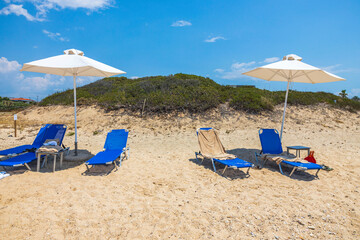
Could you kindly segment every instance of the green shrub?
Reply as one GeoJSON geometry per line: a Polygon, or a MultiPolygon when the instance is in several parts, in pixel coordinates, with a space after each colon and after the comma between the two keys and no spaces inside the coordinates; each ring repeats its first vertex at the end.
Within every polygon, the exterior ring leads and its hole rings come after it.
{"type": "MultiPolygon", "coordinates": [[[[145,77],[137,79],[128,79],[125,77],[117,77],[105,78],[84,86],[77,89],[78,104],[89,105],[96,104],[108,110],[116,110],[120,108],[124,108],[136,112],[141,111],[145,98],[146,100],[145,111],[152,113],[165,113],[177,111],[201,112],[218,107],[222,103],[228,102],[234,109],[252,112],[269,111],[273,109],[275,105],[284,103],[285,97],[285,91],[269,91],[246,86],[236,88],[220,85],[210,79],[199,76],[179,73],[174,75],[145,77]]],[[[339,108],[355,111],[360,110],[360,103],[354,100],[342,98],[331,93],[319,92],[309,92],[289,91],[288,102],[291,105],[310,105],[320,103],[327,103],[339,108]]],[[[73,105],[73,90],[68,90],[56,93],[45,98],[41,101],[40,105],[54,105],[58,104],[67,105],[73,105]]]]}
{"type": "Polygon", "coordinates": [[[21,110],[33,105],[37,103],[32,103],[14,102],[9,100],[9,98],[5,97],[0,97],[0,111],[4,112],[7,111],[21,110]]]}

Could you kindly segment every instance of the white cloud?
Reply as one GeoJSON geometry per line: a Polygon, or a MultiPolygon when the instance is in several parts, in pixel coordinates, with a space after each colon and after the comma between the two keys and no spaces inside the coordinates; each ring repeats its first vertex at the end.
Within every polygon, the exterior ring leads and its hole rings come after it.
{"type": "Polygon", "coordinates": [[[242,74],[243,73],[265,64],[263,63],[269,63],[274,62],[280,60],[280,58],[276,57],[271,57],[258,62],[257,61],[243,62],[236,62],[231,65],[229,71],[225,71],[227,70],[219,71],[214,70],[219,73],[219,77],[223,79],[233,79],[248,78],[250,77],[242,74]]]}
{"type": "Polygon", "coordinates": [[[252,66],[256,64],[255,60],[250,62],[245,62],[241,63],[237,62],[232,64],[230,68],[230,71],[225,71],[221,72],[221,78],[226,79],[236,79],[246,77],[241,73],[251,70],[252,66]]]}
{"type": "Polygon", "coordinates": [[[81,8],[85,9],[91,12],[107,8],[111,6],[113,2],[113,0],[46,0],[42,1],[36,0],[28,0],[33,3],[39,12],[40,15],[46,15],[46,14],[49,10],[54,9],[56,10],[68,8],[76,10],[76,9],[81,8]]]}
{"type": "Polygon", "coordinates": [[[53,33],[48,31],[44,29],[43,32],[45,34],[50,38],[54,40],[56,40],[64,42],[68,42],[69,40],[68,38],[62,37],[60,33],[53,33]]]}
{"type": "Polygon", "coordinates": [[[264,61],[264,63],[270,63],[275,62],[280,60],[280,58],[278,57],[272,57],[270,58],[266,58],[264,61]]]}
{"type": "Polygon", "coordinates": [[[219,69],[215,69],[214,72],[216,72],[221,73],[225,71],[224,69],[218,68],[219,69]]]}
{"type": "Polygon", "coordinates": [[[3,57],[1,57],[0,60],[0,73],[7,73],[15,71],[18,71],[21,67],[21,65],[16,61],[8,61],[7,58],[3,57]]]}
{"type": "MultiPolygon", "coordinates": [[[[111,5],[113,1],[111,0],[45,0],[43,4],[46,4],[58,6],[62,8],[73,8],[71,9],[83,8],[94,11],[98,9],[102,9],[111,6],[111,5]]],[[[37,1],[35,0],[35,2],[39,2],[37,1]]]]}
{"type": "Polygon", "coordinates": [[[338,73],[351,72],[355,70],[356,69],[345,68],[341,68],[342,65],[340,64],[337,64],[333,65],[321,68],[324,70],[334,74],[338,73]]]}
{"type": "Polygon", "coordinates": [[[81,8],[87,10],[89,15],[92,12],[111,7],[114,0],[5,0],[9,5],[0,10],[0,14],[8,15],[12,13],[16,14],[18,16],[25,16],[27,20],[32,21],[44,21],[47,14],[52,9],[56,10],[60,10],[68,8],[75,10],[81,8]],[[19,2],[28,2],[34,5],[37,11],[36,16],[29,14],[27,10],[23,8],[23,5],[17,5],[11,3],[17,3],[19,2]]]}
{"type": "Polygon", "coordinates": [[[0,10],[0,14],[5,15],[7,15],[14,14],[18,16],[23,16],[29,21],[44,21],[44,19],[32,16],[33,15],[29,14],[27,10],[23,8],[23,5],[21,5],[11,4],[7,6],[0,10]]]}
{"type": "MultiPolygon", "coordinates": [[[[21,93],[31,93],[32,91],[35,93],[46,96],[47,95],[57,91],[61,91],[64,89],[72,89],[73,85],[72,77],[66,77],[48,74],[45,74],[45,76],[27,77],[22,76],[22,78],[18,77],[17,78],[21,83],[19,89],[21,93]]],[[[76,80],[78,87],[88,84],[95,81],[99,79],[99,77],[78,77],[76,80]]]]}
{"type": "Polygon", "coordinates": [[[77,83],[77,86],[82,86],[93,82],[100,79],[98,78],[100,77],[93,77],[87,76],[89,77],[82,76],[81,77],[77,77],[76,79],[77,83]]]}
{"type": "Polygon", "coordinates": [[[174,27],[178,27],[191,26],[192,24],[191,22],[183,20],[178,20],[180,21],[177,21],[171,24],[173,25],[170,26],[174,27]]]}
{"type": "Polygon", "coordinates": [[[20,91],[23,92],[30,92],[31,90],[37,92],[41,92],[46,90],[51,86],[59,85],[62,81],[54,80],[54,78],[58,78],[57,77],[47,74],[43,77],[27,77],[21,80],[22,84],[20,86],[20,91]]]}
{"type": "Polygon", "coordinates": [[[215,37],[214,37],[204,40],[204,42],[212,42],[210,43],[215,42],[216,42],[216,41],[221,39],[222,40],[227,40],[223,37],[219,36],[215,37]]]}
{"type": "Polygon", "coordinates": [[[135,79],[141,78],[137,76],[133,76],[131,77],[129,78],[134,80],[135,79]]]}
{"type": "Polygon", "coordinates": [[[254,61],[250,61],[252,62],[245,63],[241,63],[237,62],[231,65],[231,69],[234,70],[240,70],[248,67],[255,64],[256,62],[254,61]]]}

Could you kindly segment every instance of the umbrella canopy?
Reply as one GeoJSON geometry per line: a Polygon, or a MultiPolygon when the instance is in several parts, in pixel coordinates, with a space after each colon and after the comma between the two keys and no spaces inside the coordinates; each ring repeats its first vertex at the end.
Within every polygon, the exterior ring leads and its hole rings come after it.
{"type": "Polygon", "coordinates": [[[82,51],[74,49],[69,49],[64,51],[64,54],[35,61],[27,63],[25,63],[20,71],[24,71],[35,72],[58,75],[65,76],[73,76],[74,82],[74,102],[75,124],[75,154],[77,154],[77,135],[76,92],[76,76],[87,76],[108,77],[120,74],[125,74],[126,72],[120,70],[107,65],[84,56],[84,54],[82,51]]]}
{"type": "Polygon", "coordinates": [[[345,79],[318,68],[302,62],[302,58],[294,54],[289,54],[291,55],[284,56],[282,61],[280,61],[263,66],[247,72],[242,74],[262,79],[269,81],[283,81],[288,83],[287,86],[283,115],[280,138],[282,138],[283,128],[285,117],[286,109],[289,87],[290,82],[315,83],[322,83],[340,81],[346,80],[345,79]]]}
{"type": "Polygon", "coordinates": [[[20,71],[27,71],[58,75],[65,76],[87,76],[108,77],[120,74],[124,74],[125,72],[89,58],[84,56],[84,52],[74,49],[64,50],[64,54],[35,61],[27,63],[25,63],[20,71]]]}

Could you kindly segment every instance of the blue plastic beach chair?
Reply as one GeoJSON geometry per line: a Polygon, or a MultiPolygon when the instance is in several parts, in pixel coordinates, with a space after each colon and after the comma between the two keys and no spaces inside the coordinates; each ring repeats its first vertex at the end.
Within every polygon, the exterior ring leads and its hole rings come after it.
{"type": "Polygon", "coordinates": [[[13,167],[24,166],[30,170],[31,170],[28,164],[32,161],[36,160],[36,156],[35,151],[38,148],[42,146],[46,139],[59,139],[59,145],[61,146],[67,128],[66,125],[58,124],[48,124],[41,128],[41,129],[33,144],[31,145],[22,145],[25,146],[33,146],[30,148],[26,148],[33,151],[29,152],[26,152],[22,154],[7,159],[2,161],[0,161],[0,166],[4,167],[13,167]]]}
{"type": "MultiPolygon", "coordinates": [[[[211,159],[214,172],[216,172],[215,162],[225,165],[225,167],[222,173],[223,175],[224,173],[228,167],[233,169],[248,168],[248,169],[246,173],[248,176],[250,168],[254,166],[253,164],[246,161],[238,158],[228,159],[222,160],[215,157],[205,157],[204,155],[201,151],[197,152],[195,152],[196,158],[198,161],[198,156],[200,156],[204,159],[207,158],[211,159]]],[[[212,132],[213,135],[214,133],[214,138],[217,138],[217,134],[213,128],[200,128],[196,130],[198,138],[199,138],[199,132],[202,131],[212,132]]],[[[225,149],[224,148],[221,143],[217,142],[209,142],[209,144],[221,144],[221,146],[217,146],[221,149],[225,149]]],[[[208,141],[206,140],[204,139],[204,141],[208,141]]],[[[206,155],[208,155],[209,154],[204,154],[206,155]]],[[[225,152],[225,151],[226,150],[222,151],[225,152]]]]}
{"type": "Polygon", "coordinates": [[[118,160],[119,164],[118,164],[121,168],[121,163],[124,158],[129,159],[129,153],[130,149],[127,147],[128,131],[124,129],[117,129],[109,132],[106,139],[104,147],[104,151],[98,153],[93,157],[85,163],[85,164],[89,172],[89,165],[103,165],[114,164],[115,168],[118,167],[116,163],[118,160]]]}
{"type": "Polygon", "coordinates": [[[31,145],[23,145],[8,149],[0,151],[0,155],[8,155],[19,154],[26,151],[27,150],[36,148],[34,149],[36,149],[40,147],[44,142],[44,136],[46,131],[51,124],[45,124],[47,125],[43,125],[39,131],[34,141],[31,145]]]}
{"type": "MultiPolygon", "coordinates": [[[[272,155],[276,156],[283,153],[282,145],[281,142],[278,131],[274,129],[259,129],[259,136],[262,148],[260,154],[256,153],[255,154],[256,161],[257,165],[261,168],[266,164],[267,158],[260,167],[259,159],[263,154],[272,155]]],[[[281,173],[284,174],[280,165],[283,164],[293,168],[290,174],[290,176],[297,170],[303,171],[308,170],[317,170],[315,176],[318,177],[318,173],[323,167],[317,164],[309,162],[310,163],[305,163],[293,161],[289,161],[283,160],[278,164],[281,173]]]]}

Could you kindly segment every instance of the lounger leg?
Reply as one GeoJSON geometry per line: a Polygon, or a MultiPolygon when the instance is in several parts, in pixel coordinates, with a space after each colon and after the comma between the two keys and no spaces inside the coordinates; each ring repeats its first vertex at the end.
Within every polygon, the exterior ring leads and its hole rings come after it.
{"type": "Polygon", "coordinates": [[[283,174],[284,176],[284,174],[281,167],[281,163],[280,162],[279,167],[281,174],[283,174]]]}
{"type": "MultiPolygon", "coordinates": [[[[195,153],[197,162],[198,161],[200,161],[198,157],[198,155],[202,155],[200,153],[196,152],[195,153]]],[[[204,160],[204,157],[202,156],[200,164],[201,163],[202,164],[204,160]]]]}
{"type": "Polygon", "coordinates": [[[123,159],[120,155],[119,163],[119,167],[121,167],[122,159],[123,159]]]}
{"type": "Polygon", "coordinates": [[[294,167],[289,176],[291,177],[293,173],[294,173],[297,168],[298,167],[294,167]]]}
{"type": "Polygon", "coordinates": [[[213,159],[211,158],[212,163],[214,171],[215,173],[216,171],[216,169],[213,159]]]}
{"type": "Polygon", "coordinates": [[[26,162],[25,164],[24,164],[27,169],[31,171],[31,169],[26,162]]]}
{"type": "Polygon", "coordinates": [[[318,179],[318,174],[320,170],[321,169],[318,169],[315,175],[318,179]]]}
{"type": "Polygon", "coordinates": [[[55,172],[56,164],[56,160],[57,156],[55,153],[54,157],[53,168],[53,172],[55,172]]]}
{"type": "Polygon", "coordinates": [[[246,173],[248,175],[249,175],[250,167],[249,167],[246,173]]]}
{"type": "Polygon", "coordinates": [[[61,152],[60,155],[60,169],[62,169],[63,157],[63,152],[61,152]]]}
{"type": "Polygon", "coordinates": [[[90,170],[87,164],[85,164],[87,169],[87,172],[91,171],[90,170]]]}
{"type": "Polygon", "coordinates": [[[222,176],[226,170],[228,166],[226,165],[222,173],[222,176]]]}
{"type": "Polygon", "coordinates": [[[41,171],[40,170],[40,162],[41,154],[38,154],[37,163],[37,172],[41,171]]]}

